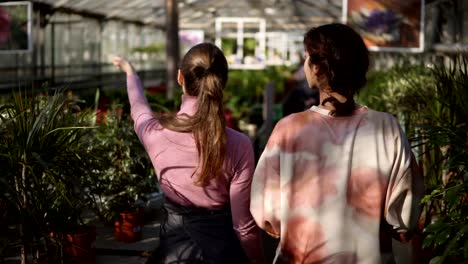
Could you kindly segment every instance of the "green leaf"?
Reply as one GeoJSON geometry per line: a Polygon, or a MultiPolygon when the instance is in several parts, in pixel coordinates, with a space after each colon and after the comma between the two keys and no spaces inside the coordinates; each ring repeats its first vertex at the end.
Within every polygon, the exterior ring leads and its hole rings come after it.
{"type": "Polygon", "coordinates": [[[422,244],[422,248],[426,248],[430,247],[433,243],[434,237],[436,237],[432,234],[427,235],[424,239],[422,244]]]}
{"type": "Polygon", "coordinates": [[[434,189],[431,193],[430,195],[432,196],[436,195],[440,193],[440,189],[434,189]]]}
{"type": "Polygon", "coordinates": [[[450,207],[451,206],[458,203],[460,198],[462,198],[457,195],[457,190],[455,189],[449,189],[445,194],[445,199],[448,203],[450,207]]]}
{"type": "Polygon", "coordinates": [[[464,258],[468,258],[468,240],[466,240],[464,246],[464,258]]]}
{"type": "Polygon", "coordinates": [[[424,204],[430,201],[431,201],[433,196],[431,195],[425,195],[421,200],[420,204],[424,204]]]}
{"type": "Polygon", "coordinates": [[[434,233],[439,231],[447,227],[447,225],[443,222],[441,221],[437,221],[437,222],[430,224],[429,225],[425,227],[424,232],[427,233],[434,233]]]}
{"type": "Polygon", "coordinates": [[[432,258],[430,262],[428,263],[431,264],[442,264],[443,259],[442,256],[437,256],[433,258],[432,258]]]}
{"type": "Polygon", "coordinates": [[[434,239],[434,243],[438,246],[440,246],[442,245],[450,238],[451,230],[448,228],[437,234],[436,235],[434,239]]]}

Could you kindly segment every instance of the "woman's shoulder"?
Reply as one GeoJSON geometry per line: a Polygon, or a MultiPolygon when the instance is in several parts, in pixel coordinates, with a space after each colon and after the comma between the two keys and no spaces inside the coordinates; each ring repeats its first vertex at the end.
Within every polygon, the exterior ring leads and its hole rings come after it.
{"type": "Polygon", "coordinates": [[[288,133],[288,134],[293,133],[293,134],[301,131],[307,126],[318,123],[319,116],[313,112],[308,110],[304,110],[306,111],[291,114],[287,116],[280,119],[275,126],[273,133],[277,134],[281,134],[288,133]]]}
{"type": "Polygon", "coordinates": [[[254,157],[253,146],[251,139],[246,135],[240,132],[230,128],[226,128],[227,136],[227,145],[226,149],[228,154],[229,159],[233,165],[235,168],[240,161],[250,160],[253,164],[254,157]]]}
{"type": "Polygon", "coordinates": [[[398,119],[397,118],[394,114],[387,112],[379,111],[372,109],[368,108],[367,112],[367,116],[369,120],[370,119],[383,122],[385,123],[394,124],[398,123],[398,119]]]}
{"type": "Polygon", "coordinates": [[[365,118],[365,124],[370,125],[376,128],[391,134],[395,136],[399,136],[403,133],[401,127],[401,123],[396,115],[388,112],[383,112],[375,110],[369,109],[368,113],[365,118]]]}
{"type": "Polygon", "coordinates": [[[242,144],[249,143],[250,145],[250,138],[245,134],[236,130],[227,127],[226,130],[227,140],[228,144],[242,144]]]}

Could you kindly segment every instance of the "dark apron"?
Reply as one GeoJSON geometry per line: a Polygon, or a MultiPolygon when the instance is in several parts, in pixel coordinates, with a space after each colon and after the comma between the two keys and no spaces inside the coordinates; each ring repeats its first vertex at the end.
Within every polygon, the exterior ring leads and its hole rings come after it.
{"type": "Polygon", "coordinates": [[[202,208],[191,208],[182,206],[170,201],[166,198],[164,203],[165,217],[161,224],[160,233],[160,246],[149,259],[147,264],[179,263],[196,264],[212,264],[225,263],[240,264],[249,263],[245,253],[241,246],[240,242],[233,229],[231,213],[229,207],[224,209],[216,210],[210,210],[202,208]]]}

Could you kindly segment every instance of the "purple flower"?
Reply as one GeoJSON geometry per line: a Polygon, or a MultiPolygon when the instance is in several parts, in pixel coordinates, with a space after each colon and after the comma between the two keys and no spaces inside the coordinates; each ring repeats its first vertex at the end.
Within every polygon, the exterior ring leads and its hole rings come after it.
{"type": "Polygon", "coordinates": [[[365,27],[369,30],[375,32],[388,32],[390,28],[397,26],[400,21],[397,15],[393,10],[377,9],[373,9],[370,14],[365,23],[365,27]]]}

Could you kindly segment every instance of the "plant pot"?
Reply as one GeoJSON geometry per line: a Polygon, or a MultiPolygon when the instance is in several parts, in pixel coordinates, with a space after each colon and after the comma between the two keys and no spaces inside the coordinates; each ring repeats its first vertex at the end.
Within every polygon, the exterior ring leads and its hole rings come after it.
{"type": "Polygon", "coordinates": [[[77,229],[71,232],[66,232],[64,235],[63,249],[65,262],[67,263],[80,264],[95,264],[95,258],[96,226],[82,226],[77,229]]]}
{"type": "Polygon", "coordinates": [[[120,213],[118,219],[114,223],[114,235],[116,240],[121,242],[128,243],[139,241],[142,239],[142,228],[144,221],[144,213],[143,209],[139,209],[138,211],[129,213],[120,213]]]}
{"type": "MultiPolygon", "coordinates": [[[[412,264],[422,264],[429,263],[431,259],[438,255],[434,248],[422,248],[422,245],[424,240],[426,236],[425,234],[417,234],[411,239],[410,243],[411,243],[413,259],[412,264]]],[[[457,263],[455,262],[447,262],[450,263],[457,263]]]]}

